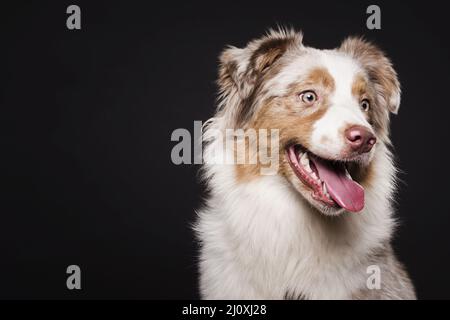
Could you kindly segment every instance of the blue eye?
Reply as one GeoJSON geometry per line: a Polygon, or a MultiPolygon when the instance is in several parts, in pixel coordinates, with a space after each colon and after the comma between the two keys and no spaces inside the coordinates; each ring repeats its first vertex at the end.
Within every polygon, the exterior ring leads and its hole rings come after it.
{"type": "Polygon", "coordinates": [[[300,99],[301,97],[302,102],[309,106],[313,105],[317,100],[317,96],[315,92],[313,91],[305,91],[300,94],[300,99]]]}

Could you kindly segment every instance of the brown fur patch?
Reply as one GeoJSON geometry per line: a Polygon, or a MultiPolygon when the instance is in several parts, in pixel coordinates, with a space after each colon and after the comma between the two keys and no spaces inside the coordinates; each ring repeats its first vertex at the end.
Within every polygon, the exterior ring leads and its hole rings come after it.
{"type": "Polygon", "coordinates": [[[352,85],[352,94],[358,101],[362,99],[361,98],[367,94],[367,82],[364,76],[360,74],[358,74],[355,78],[352,85]]]}
{"type": "Polygon", "coordinates": [[[318,84],[320,85],[327,90],[332,91],[335,89],[335,84],[334,79],[326,69],[322,67],[320,67],[312,70],[309,74],[307,78],[307,81],[313,84],[318,84]]]}
{"type": "Polygon", "coordinates": [[[261,73],[265,71],[269,67],[280,57],[286,52],[291,43],[290,39],[280,39],[276,38],[274,39],[269,39],[263,42],[257,50],[253,54],[250,60],[250,70],[261,73]]]}

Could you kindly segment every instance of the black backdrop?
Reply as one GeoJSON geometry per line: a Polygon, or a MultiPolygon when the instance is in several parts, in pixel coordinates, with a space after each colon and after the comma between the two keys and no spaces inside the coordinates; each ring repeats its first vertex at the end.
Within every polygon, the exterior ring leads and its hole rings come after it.
{"type": "Polygon", "coordinates": [[[447,148],[449,136],[449,54],[448,13],[439,2],[377,2],[382,11],[382,30],[370,31],[365,27],[367,1],[296,1],[288,2],[210,1],[203,3],[185,2],[79,1],[36,1],[33,5],[12,1],[1,4],[1,114],[0,118],[1,146],[0,298],[198,298],[196,262],[197,248],[190,227],[203,192],[196,179],[197,166],[174,166],[170,159],[172,131],[177,128],[193,129],[193,120],[207,120],[214,111],[217,57],[224,46],[230,44],[240,46],[278,24],[292,26],[305,32],[305,44],[321,48],[334,48],[348,35],[364,35],[386,50],[394,62],[403,86],[402,104],[399,115],[392,120],[392,135],[403,182],[400,186],[397,209],[401,224],[395,240],[397,252],[412,276],[420,298],[449,298],[450,270],[447,148]],[[66,7],[71,4],[80,5],[82,12],[82,31],[69,31],[66,27],[66,7]],[[66,290],[66,266],[76,264],[82,268],[82,291],[66,290]]]}

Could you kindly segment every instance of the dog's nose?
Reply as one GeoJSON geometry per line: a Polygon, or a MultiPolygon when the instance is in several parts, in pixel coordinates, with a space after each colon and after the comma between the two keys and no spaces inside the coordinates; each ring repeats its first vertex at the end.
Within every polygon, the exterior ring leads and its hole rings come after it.
{"type": "Polygon", "coordinates": [[[376,138],[366,127],[356,125],[349,128],[345,131],[345,135],[346,141],[349,144],[353,151],[360,153],[360,154],[369,152],[376,143],[376,138]]]}

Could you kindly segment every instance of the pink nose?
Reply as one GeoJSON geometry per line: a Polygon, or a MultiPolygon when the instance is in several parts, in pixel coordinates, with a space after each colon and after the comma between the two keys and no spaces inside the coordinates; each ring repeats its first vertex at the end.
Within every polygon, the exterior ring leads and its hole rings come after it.
{"type": "Polygon", "coordinates": [[[347,144],[351,147],[352,150],[361,154],[369,152],[376,143],[376,138],[366,127],[356,125],[349,128],[345,131],[345,136],[347,144]]]}

